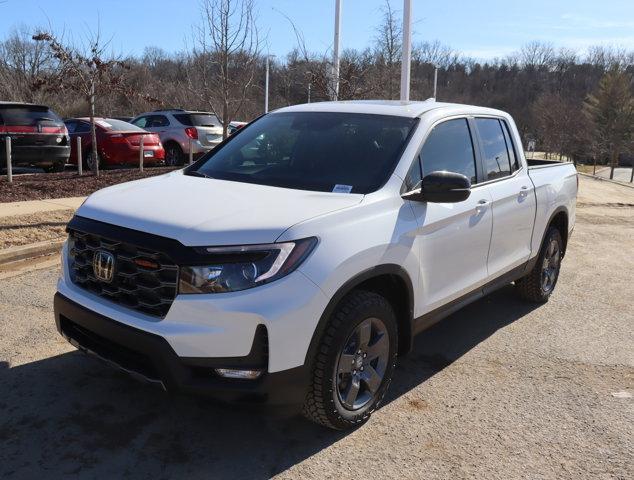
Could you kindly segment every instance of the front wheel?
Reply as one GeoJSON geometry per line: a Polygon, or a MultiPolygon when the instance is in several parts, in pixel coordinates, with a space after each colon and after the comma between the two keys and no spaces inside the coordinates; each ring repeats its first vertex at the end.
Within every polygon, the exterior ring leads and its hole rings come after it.
{"type": "Polygon", "coordinates": [[[516,286],[521,296],[527,300],[539,303],[543,303],[547,302],[554,289],[558,279],[563,255],[563,243],[561,235],[558,229],[554,227],[549,226],[536,263],[532,270],[527,275],[516,282],[516,286]]]}
{"type": "Polygon", "coordinates": [[[182,150],[178,144],[171,142],[165,146],[165,166],[179,166],[184,164],[184,154],[182,150]]]}
{"type": "Polygon", "coordinates": [[[390,383],[397,357],[397,321],[392,307],[384,297],[372,292],[357,290],[345,297],[331,318],[316,350],[311,381],[303,409],[304,415],[314,422],[333,429],[342,430],[361,425],[381,403],[390,383]]]}

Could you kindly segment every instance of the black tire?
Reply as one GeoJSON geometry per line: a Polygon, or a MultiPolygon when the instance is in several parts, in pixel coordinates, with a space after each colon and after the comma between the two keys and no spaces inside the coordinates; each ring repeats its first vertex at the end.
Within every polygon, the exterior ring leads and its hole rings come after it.
{"type": "Polygon", "coordinates": [[[63,172],[65,169],[65,162],[55,162],[51,168],[52,173],[53,172],[58,172],[56,173],[63,172]]]}
{"type": "Polygon", "coordinates": [[[563,243],[561,235],[558,229],[552,226],[548,228],[535,265],[527,275],[515,282],[516,287],[521,297],[532,302],[541,303],[547,302],[555,287],[558,279],[563,255],[563,243]]]}
{"type": "Polygon", "coordinates": [[[165,166],[180,166],[184,164],[184,160],[185,156],[181,148],[177,143],[173,142],[169,142],[164,146],[165,152],[165,166]]]}
{"type": "Polygon", "coordinates": [[[342,430],[353,428],[363,424],[379,406],[389,386],[396,363],[398,339],[397,323],[395,314],[389,302],[382,296],[372,292],[357,289],[343,299],[331,317],[321,338],[312,363],[310,384],[303,408],[303,413],[309,420],[331,429],[342,430]],[[367,335],[368,340],[364,348],[356,335],[359,330],[367,332],[368,321],[370,324],[370,331],[367,335]],[[351,405],[345,406],[353,387],[357,389],[351,405]],[[347,385],[348,391],[344,400],[341,391],[347,385]],[[378,351],[382,351],[382,357],[370,358],[378,351]],[[346,367],[348,359],[352,359],[350,367],[346,367]],[[341,373],[347,368],[353,371],[341,373]],[[354,404],[358,398],[359,405],[354,404]]]}
{"type": "MultiPolygon", "coordinates": [[[[92,167],[92,157],[93,153],[92,149],[89,149],[84,152],[82,156],[83,170],[87,172],[88,171],[94,172],[94,169],[92,167]]],[[[103,170],[104,166],[103,158],[99,157],[99,170],[103,170]]]]}

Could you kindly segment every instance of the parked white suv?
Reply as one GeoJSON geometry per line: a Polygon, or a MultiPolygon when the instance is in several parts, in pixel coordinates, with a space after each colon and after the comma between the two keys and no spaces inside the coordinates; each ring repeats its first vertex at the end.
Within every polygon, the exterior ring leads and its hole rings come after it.
{"type": "Polygon", "coordinates": [[[211,395],[225,400],[300,405],[308,418],[331,428],[344,429],[364,422],[383,399],[399,355],[409,352],[415,334],[470,302],[514,281],[519,292],[530,301],[545,302],[554,290],[570,233],[574,227],[577,178],[573,164],[540,161],[527,165],[514,121],[507,113],[485,108],[437,102],[323,102],[284,108],[264,116],[240,130],[188,169],[107,188],[91,195],[68,224],[69,238],[63,252],[63,270],[55,300],[56,327],[71,343],[164,388],[211,395]]]}
{"type": "Polygon", "coordinates": [[[165,165],[183,165],[188,157],[191,145],[193,155],[195,159],[218,145],[223,140],[223,130],[220,122],[214,114],[208,112],[188,111],[177,109],[158,110],[141,114],[129,122],[152,133],[158,133],[165,150],[165,165]]]}

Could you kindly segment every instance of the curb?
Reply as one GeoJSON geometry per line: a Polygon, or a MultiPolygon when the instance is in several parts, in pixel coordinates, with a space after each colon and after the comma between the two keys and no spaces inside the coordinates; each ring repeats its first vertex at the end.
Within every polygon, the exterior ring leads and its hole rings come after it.
{"type": "Polygon", "coordinates": [[[586,173],[580,172],[576,172],[580,175],[590,178],[598,180],[607,182],[625,187],[634,189],[634,184],[630,184],[614,180],[612,180],[598,176],[586,173]]]}
{"type": "Polygon", "coordinates": [[[0,265],[7,264],[13,262],[37,257],[59,252],[66,238],[59,238],[52,240],[48,240],[36,243],[8,248],[0,250],[0,265]]]}

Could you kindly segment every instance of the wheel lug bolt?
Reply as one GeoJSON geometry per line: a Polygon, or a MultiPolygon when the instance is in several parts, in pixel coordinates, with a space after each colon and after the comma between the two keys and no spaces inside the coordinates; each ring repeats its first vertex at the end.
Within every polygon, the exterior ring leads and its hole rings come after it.
{"type": "Polygon", "coordinates": [[[367,357],[367,353],[364,353],[363,356],[363,358],[366,358],[367,357]]]}
{"type": "Polygon", "coordinates": [[[364,369],[363,365],[361,368],[360,366],[360,370],[363,371],[364,369]]]}

